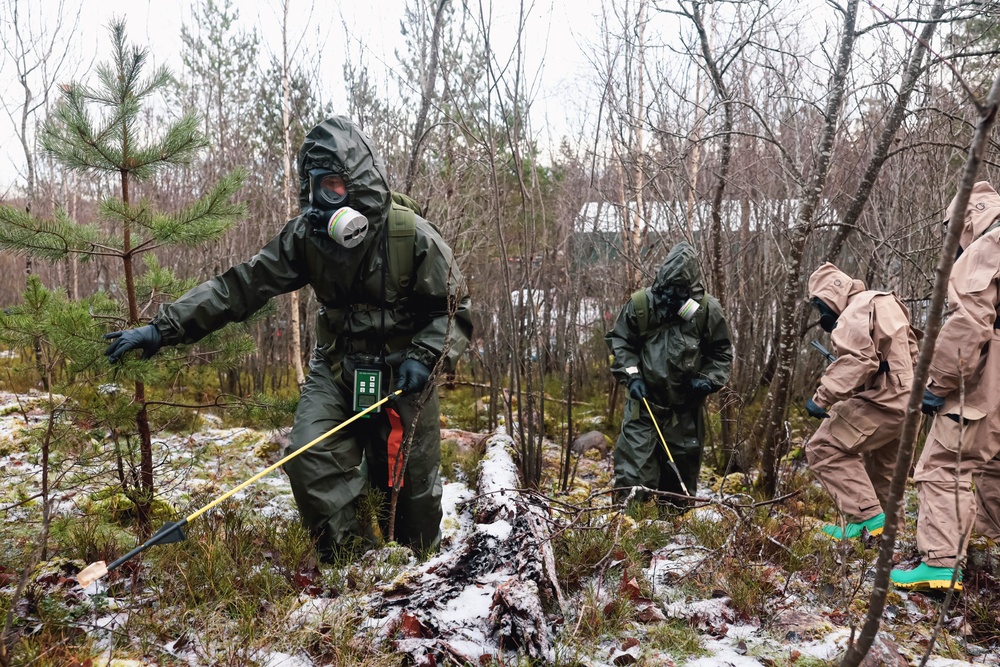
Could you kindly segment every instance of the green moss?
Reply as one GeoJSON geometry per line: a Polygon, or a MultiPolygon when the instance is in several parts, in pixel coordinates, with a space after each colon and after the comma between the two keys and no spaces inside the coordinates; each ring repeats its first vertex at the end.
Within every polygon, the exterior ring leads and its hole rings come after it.
{"type": "Polygon", "coordinates": [[[486,427],[488,420],[486,409],[482,407],[484,403],[488,403],[488,394],[483,396],[483,390],[468,386],[456,385],[451,388],[442,387],[439,391],[440,409],[443,425],[448,428],[452,428],[476,432],[486,427]]]}
{"type": "MultiPolygon", "coordinates": [[[[88,499],[80,504],[86,515],[97,515],[124,526],[133,525],[138,517],[135,500],[118,485],[114,485],[99,490],[89,494],[88,499]]],[[[153,498],[151,505],[151,516],[154,523],[171,520],[177,513],[168,503],[161,499],[153,498]]]]}

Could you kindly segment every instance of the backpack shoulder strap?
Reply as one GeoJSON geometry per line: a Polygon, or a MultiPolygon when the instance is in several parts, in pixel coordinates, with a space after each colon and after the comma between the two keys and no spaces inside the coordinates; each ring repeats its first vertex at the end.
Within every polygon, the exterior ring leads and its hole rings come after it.
{"type": "Polygon", "coordinates": [[[422,207],[412,198],[402,193],[394,191],[390,191],[390,194],[392,202],[410,210],[416,214],[422,216],[423,214],[422,207]]]}
{"type": "Polygon", "coordinates": [[[412,282],[415,229],[415,221],[416,213],[408,207],[393,201],[388,218],[388,262],[390,275],[394,283],[403,289],[408,289],[412,282]]]}
{"type": "Polygon", "coordinates": [[[649,321],[649,301],[646,289],[644,288],[638,290],[631,295],[631,299],[638,323],[640,336],[644,336],[647,333],[649,321]]]}
{"type": "Polygon", "coordinates": [[[706,293],[698,303],[699,307],[694,316],[697,333],[700,339],[705,333],[708,322],[708,309],[710,305],[710,296],[706,293]]]}

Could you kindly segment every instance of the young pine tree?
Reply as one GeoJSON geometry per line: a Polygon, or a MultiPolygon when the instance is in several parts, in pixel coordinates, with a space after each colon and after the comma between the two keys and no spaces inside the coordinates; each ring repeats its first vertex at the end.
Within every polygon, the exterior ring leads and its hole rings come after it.
{"type": "MultiPolygon", "coordinates": [[[[122,269],[116,316],[106,319],[112,330],[133,327],[154,314],[148,310],[160,299],[175,297],[189,286],[160,266],[151,252],[174,246],[203,246],[220,237],[245,211],[232,199],[244,180],[240,170],[221,178],[208,192],[176,213],[164,214],[154,210],[148,201],[135,197],[136,184],[150,183],[165,170],[188,164],[207,144],[196,116],[188,114],[162,127],[147,127],[144,114],[173,79],[166,67],[148,71],[147,50],[128,44],[124,22],[116,19],[110,24],[111,60],[98,66],[96,86],[74,83],[62,86],[61,101],[41,132],[43,147],[60,165],[86,177],[112,181],[117,192],[100,203],[101,226],[77,224],[60,210],[51,220],[40,219],[10,207],[0,207],[0,248],[47,260],[56,260],[77,254],[81,259],[110,258],[122,269]]],[[[120,405],[106,413],[116,417],[107,424],[117,447],[123,441],[132,475],[120,473],[123,490],[135,502],[141,532],[148,533],[154,489],[151,432],[147,410],[147,384],[180,369],[179,351],[159,357],[154,364],[130,358],[111,371],[117,379],[130,381],[135,386],[130,396],[118,394],[120,405]],[[121,414],[128,413],[128,423],[120,423],[121,414]],[[136,444],[139,460],[135,467],[136,444]]],[[[253,346],[246,335],[227,342],[224,335],[208,341],[224,348],[216,358],[227,364],[253,346]]]]}

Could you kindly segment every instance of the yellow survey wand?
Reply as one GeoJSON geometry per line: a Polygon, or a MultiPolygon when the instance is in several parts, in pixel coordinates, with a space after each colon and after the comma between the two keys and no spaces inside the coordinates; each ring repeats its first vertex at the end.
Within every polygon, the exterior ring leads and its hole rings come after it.
{"type": "Polygon", "coordinates": [[[373,411],[391,399],[401,394],[402,390],[398,389],[389,395],[364,409],[290,454],[273,464],[179,521],[166,523],[145,542],[106,566],[105,561],[98,561],[81,570],[77,576],[78,583],[85,588],[140,553],[155,545],[166,544],[183,541],[186,537],[182,527],[238,492],[284,464],[336,432],[373,411]]]}
{"type": "Polygon", "coordinates": [[[644,395],[642,399],[648,411],[654,426],[659,436],[667,455],[670,465],[676,474],[681,487],[685,495],[691,496],[683,480],[680,472],[675,462],[650,406],[644,395]]]}

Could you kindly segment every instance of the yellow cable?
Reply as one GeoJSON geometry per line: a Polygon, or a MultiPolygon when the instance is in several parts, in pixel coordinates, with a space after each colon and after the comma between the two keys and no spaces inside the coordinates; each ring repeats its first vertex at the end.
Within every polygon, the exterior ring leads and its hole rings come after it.
{"type": "Polygon", "coordinates": [[[389,395],[319,436],[307,444],[268,467],[211,502],[186,517],[188,523],[236,493],[282,465],[331,435],[377,408],[392,398],[402,393],[402,390],[397,390],[389,395]]]}
{"type": "Polygon", "coordinates": [[[668,446],[656,420],[652,410],[646,398],[642,396],[642,399],[650,415],[651,419],[658,434],[669,459],[671,463],[675,463],[668,446]]]}
{"type": "Polygon", "coordinates": [[[682,478],[663,435],[659,427],[652,410],[645,396],[643,396],[642,399],[649,413],[652,422],[659,436],[664,449],[673,468],[678,477],[678,480],[685,495],[690,496],[691,494],[688,490],[682,478]]]}

